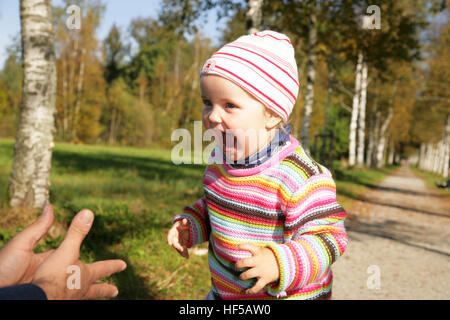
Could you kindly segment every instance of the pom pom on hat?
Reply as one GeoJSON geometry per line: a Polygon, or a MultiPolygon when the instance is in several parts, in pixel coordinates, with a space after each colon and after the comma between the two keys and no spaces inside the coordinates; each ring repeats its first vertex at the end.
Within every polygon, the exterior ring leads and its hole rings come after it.
{"type": "Polygon", "coordinates": [[[221,76],[233,82],[241,87],[286,121],[291,113],[299,91],[298,73],[294,53],[294,49],[287,35],[268,30],[242,36],[236,40],[225,45],[211,56],[203,66],[200,75],[212,74],[221,76]]]}

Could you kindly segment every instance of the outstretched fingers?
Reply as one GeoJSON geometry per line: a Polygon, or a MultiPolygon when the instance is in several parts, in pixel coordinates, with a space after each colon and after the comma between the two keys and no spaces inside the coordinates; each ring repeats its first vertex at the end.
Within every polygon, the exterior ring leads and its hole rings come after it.
{"type": "Polygon", "coordinates": [[[86,265],[90,276],[89,283],[92,283],[100,279],[108,277],[114,274],[122,271],[126,269],[127,265],[123,260],[117,259],[112,260],[108,260],[95,262],[91,264],[86,265]]]}
{"type": "Polygon", "coordinates": [[[118,294],[118,290],[116,286],[110,284],[104,283],[98,283],[91,285],[89,289],[84,297],[84,299],[90,299],[88,300],[94,299],[109,298],[113,298],[117,296],[118,294]]]}

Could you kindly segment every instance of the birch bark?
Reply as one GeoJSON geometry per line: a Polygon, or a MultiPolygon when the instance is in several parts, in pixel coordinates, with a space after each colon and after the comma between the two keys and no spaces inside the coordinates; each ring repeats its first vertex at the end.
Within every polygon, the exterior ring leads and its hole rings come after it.
{"type": "Polygon", "coordinates": [[[247,26],[247,33],[250,34],[255,33],[261,31],[262,19],[262,12],[263,0],[247,0],[249,10],[246,13],[247,23],[246,28],[247,26]]]}
{"type": "Polygon", "coordinates": [[[377,168],[380,168],[384,166],[386,143],[386,133],[393,116],[393,111],[392,106],[389,110],[388,116],[387,117],[383,123],[380,129],[378,145],[377,144],[377,149],[376,162],[377,168]]]}
{"type": "Polygon", "coordinates": [[[363,61],[363,55],[361,51],[358,55],[358,59],[356,68],[355,83],[355,90],[353,98],[352,111],[350,124],[349,141],[349,165],[354,166],[356,162],[356,143],[357,123],[360,103],[359,102],[361,90],[362,67],[363,61]]]}
{"type": "Polygon", "coordinates": [[[361,82],[361,94],[359,104],[359,119],[358,138],[357,161],[358,167],[363,167],[364,162],[365,134],[365,128],[366,120],[365,122],[366,112],[367,90],[368,80],[367,82],[368,69],[367,62],[363,61],[362,69],[361,82]]]}
{"type": "Polygon", "coordinates": [[[54,121],[56,86],[56,64],[55,60],[52,4],[50,0],[20,0],[21,33],[23,53],[23,83],[22,100],[19,125],[15,142],[13,163],[9,187],[9,202],[12,207],[32,207],[41,208],[48,200],[49,194],[51,161],[53,145],[54,121]]]}
{"type": "Polygon", "coordinates": [[[449,178],[449,171],[450,151],[450,114],[447,115],[447,120],[444,137],[444,155],[442,176],[445,178],[449,178]]]}

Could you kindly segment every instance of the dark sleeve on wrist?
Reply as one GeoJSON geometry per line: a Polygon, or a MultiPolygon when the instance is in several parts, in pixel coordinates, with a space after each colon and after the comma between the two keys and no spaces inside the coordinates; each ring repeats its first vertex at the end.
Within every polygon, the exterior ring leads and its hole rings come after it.
{"type": "Polygon", "coordinates": [[[0,300],[47,300],[47,297],[45,293],[39,286],[32,284],[23,284],[19,285],[13,286],[8,287],[0,288],[0,300]]]}

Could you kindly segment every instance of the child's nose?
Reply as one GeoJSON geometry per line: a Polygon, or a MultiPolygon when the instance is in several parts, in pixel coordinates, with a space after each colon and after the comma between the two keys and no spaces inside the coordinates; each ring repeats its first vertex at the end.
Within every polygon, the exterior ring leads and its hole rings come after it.
{"type": "Polygon", "coordinates": [[[210,112],[208,116],[208,120],[212,123],[221,123],[222,121],[222,120],[219,108],[217,107],[213,107],[210,112]]]}

